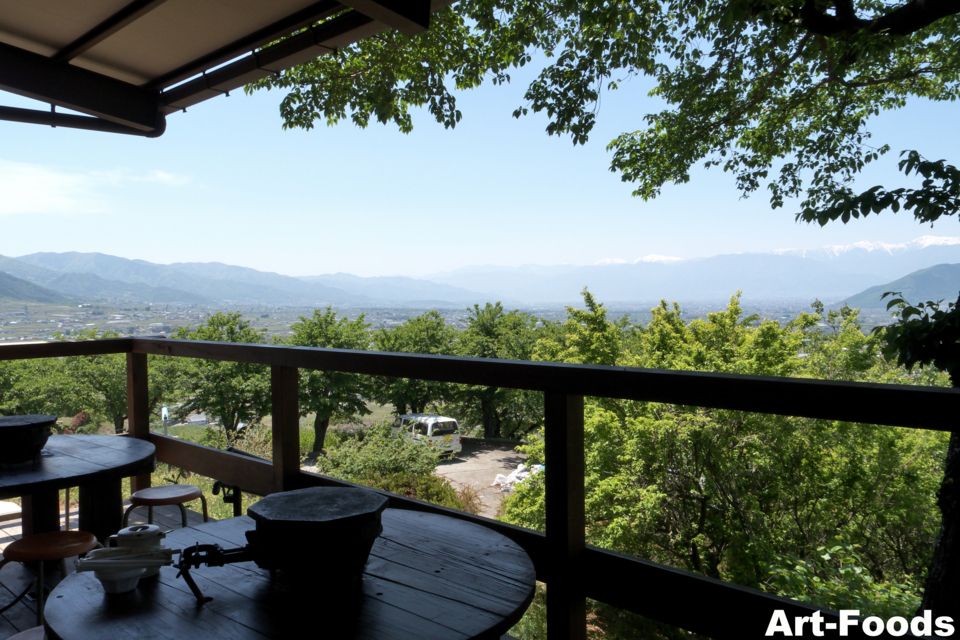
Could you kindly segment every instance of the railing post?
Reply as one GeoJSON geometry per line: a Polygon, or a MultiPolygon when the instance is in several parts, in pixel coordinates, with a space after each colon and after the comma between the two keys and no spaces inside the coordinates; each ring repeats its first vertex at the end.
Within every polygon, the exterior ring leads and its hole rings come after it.
{"type": "Polygon", "coordinates": [[[278,492],[297,488],[297,482],[300,471],[299,428],[298,369],[294,367],[271,366],[272,410],[274,489],[278,492]]]}
{"type": "MultiPolygon", "coordinates": [[[[147,354],[131,353],[126,353],[127,388],[127,407],[128,429],[130,437],[149,439],[149,394],[148,371],[148,358],[147,354]]],[[[151,477],[149,473],[131,477],[131,493],[151,486],[151,477]]]]}
{"type": "Polygon", "coordinates": [[[551,640],[586,640],[586,601],[579,576],[581,559],[585,546],[584,445],[584,397],[551,392],[545,395],[545,434],[546,500],[545,509],[547,548],[550,569],[547,590],[547,628],[551,640]]]}

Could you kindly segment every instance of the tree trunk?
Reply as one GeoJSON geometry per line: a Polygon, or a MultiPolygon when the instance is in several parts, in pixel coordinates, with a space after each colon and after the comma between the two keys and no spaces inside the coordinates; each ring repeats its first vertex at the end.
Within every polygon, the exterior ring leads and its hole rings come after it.
{"type": "Polygon", "coordinates": [[[330,419],[329,417],[321,419],[317,413],[314,425],[315,435],[315,439],[312,450],[315,452],[322,452],[326,434],[329,426],[330,419]]]}
{"type": "Polygon", "coordinates": [[[115,430],[115,434],[122,434],[124,431],[124,423],[126,416],[122,414],[116,414],[113,418],[114,426],[115,430]]]}
{"type": "Polygon", "coordinates": [[[499,421],[496,414],[493,397],[496,389],[488,388],[483,393],[481,397],[481,412],[484,430],[484,438],[496,438],[500,437],[499,421]]]}
{"type": "Polygon", "coordinates": [[[938,496],[938,505],[941,510],[941,529],[935,545],[933,557],[929,570],[920,611],[930,610],[934,617],[947,616],[952,617],[955,625],[960,619],[960,431],[953,431],[949,443],[946,458],[944,478],[941,484],[938,496]]]}

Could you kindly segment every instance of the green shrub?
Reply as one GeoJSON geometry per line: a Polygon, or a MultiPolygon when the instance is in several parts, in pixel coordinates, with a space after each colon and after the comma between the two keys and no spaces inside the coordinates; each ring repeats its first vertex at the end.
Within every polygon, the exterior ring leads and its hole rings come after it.
{"type": "Polygon", "coordinates": [[[464,510],[464,504],[459,498],[456,491],[447,479],[431,475],[417,475],[407,472],[402,472],[384,476],[378,476],[363,478],[359,483],[369,487],[455,509],[464,510]]]}
{"type": "Polygon", "coordinates": [[[432,476],[439,459],[439,452],[434,448],[420,445],[392,435],[390,428],[381,426],[367,431],[363,438],[348,438],[325,451],[325,455],[317,459],[317,467],[320,474],[354,482],[361,482],[366,478],[381,478],[400,473],[407,473],[417,476],[432,476]]]}
{"type": "Polygon", "coordinates": [[[272,428],[261,424],[249,425],[239,432],[228,437],[224,430],[218,427],[206,427],[198,442],[199,444],[223,450],[230,446],[235,447],[253,455],[269,460],[273,459],[272,440],[272,428]]]}
{"type": "Polygon", "coordinates": [[[887,619],[896,616],[911,618],[920,606],[919,586],[909,577],[904,584],[877,581],[863,568],[864,562],[855,550],[855,546],[838,539],[832,548],[819,547],[813,559],[801,560],[791,556],[779,555],[775,564],[769,568],[770,580],[767,589],[783,596],[831,609],[859,610],[862,616],[872,615],[887,619]]]}

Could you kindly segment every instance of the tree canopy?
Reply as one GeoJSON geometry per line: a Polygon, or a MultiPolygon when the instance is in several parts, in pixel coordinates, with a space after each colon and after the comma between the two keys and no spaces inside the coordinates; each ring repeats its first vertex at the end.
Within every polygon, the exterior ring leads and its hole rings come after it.
{"type": "MultiPolygon", "coordinates": [[[[935,499],[949,434],[945,433],[654,403],[587,398],[585,409],[585,494],[587,543],[831,608],[854,608],[875,616],[912,615],[920,600],[918,591],[933,552],[939,521],[935,499]]],[[[947,385],[947,375],[929,370],[907,379],[904,370],[883,358],[881,336],[863,334],[856,310],[825,311],[821,305],[784,325],[744,314],[736,295],[725,310],[685,323],[679,307],[662,302],[647,325],[640,328],[607,319],[606,308],[585,292],[586,310],[570,310],[557,350],[563,361],[657,367],[672,369],[841,380],[947,385]]],[[[520,485],[504,504],[508,522],[543,530],[545,484],[535,475],[520,485]]],[[[628,630],[614,631],[625,615],[600,607],[591,619],[610,637],[687,637],[664,629],[652,630],[634,618],[628,630]]],[[[523,448],[532,464],[544,464],[544,440],[534,437],[523,448]]]]}
{"type": "MultiPolygon", "coordinates": [[[[236,431],[240,423],[257,422],[271,410],[271,400],[269,375],[265,366],[250,363],[195,359],[190,362],[183,378],[185,400],[178,409],[183,417],[194,411],[205,411],[220,424],[228,436],[236,431]]],[[[238,312],[231,313],[218,312],[209,316],[206,321],[195,329],[184,326],[175,330],[171,337],[182,339],[243,343],[264,343],[265,330],[258,330],[238,312]]]]}
{"type": "MultiPolygon", "coordinates": [[[[526,360],[533,359],[538,340],[550,326],[546,324],[538,329],[539,320],[531,314],[514,310],[506,313],[501,302],[481,306],[475,304],[468,312],[466,329],[462,331],[458,342],[460,355],[469,357],[526,360]]],[[[484,437],[493,438],[523,434],[540,424],[542,417],[543,395],[537,392],[488,386],[461,385],[451,396],[451,409],[466,425],[479,424],[483,425],[484,437]]]]}
{"type": "MultiPolygon", "coordinates": [[[[330,371],[300,370],[299,401],[301,417],[315,413],[314,426],[315,433],[313,451],[323,451],[326,432],[332,418],[345,422],[351,422],[361,416],[369,414],[364,398],[370,391],[365,377],[354,374],[330,371]]],[[[293,333],[287,341],[290,345],[341,349],[366,350],[370,347],[369,325],[365,323],[363,313],[353,322],[345,317],[337,319],[337,313],[328,307],[324,310],[316,309],[311,317],[300,316],[299,321],[291,326],[293,333]]]]}
{"type": "Polygon", "coordinates": [[[510,81],[510,70],[529,64],[543,65],[514,115],[545,112],[548,116],[547,134],[569,136],[575,144],[585,144],[595,124],[601,96],[632,76],[649,76],[655,83],[651,95],[666,102],[666,108],[643,116],[636,130],[624,132],[608,144],[613,154],[611,169],[636,186],[635,196],[655,198],[665,184],[689,182],[691,169],[698,164],[730,171],[744,196],[766,186],[774,208],[790,198],[802,198],[798,218],[826,223],[820,212],[852,199],[850,186],[865,165],[888,153],[889,146],[872,140],[867,122],[882,111],[899,109],[915,98],[952,102],[957,98],[960,51],[957,15],[960,5],[950,0],[768,0],[657,0],[572,2],[568,0],[464,0],[433,15],[430,30],[414,38],[390,31],[249,86],[248,91],[276,88],[287,91],[280,108],[285,127],[312,128],[318,119],[333,124],[347,118],[363,128],[373,119],[412,131],[411,109],[423,106],[442,125],[453,128],[462,118],[453,91],[475,87],[488,80],[496,84],[510,81]]]}
{"type": "MultiPolygon", "coordinates": [[[[439,311],[429,311],[409,319],[397,327],[377,330],[373,336],[373,343],[377,351],[437,355],[452,355],[456,353],[457,330],[446,323],[439,311]]],[[[403,378],[375,377],[371,399],[383,405],[393,404],[396,414],[419,413],[426,411],[428,406],[438,402],[449,394],[450,385],[443,382],[403,378]]]]}

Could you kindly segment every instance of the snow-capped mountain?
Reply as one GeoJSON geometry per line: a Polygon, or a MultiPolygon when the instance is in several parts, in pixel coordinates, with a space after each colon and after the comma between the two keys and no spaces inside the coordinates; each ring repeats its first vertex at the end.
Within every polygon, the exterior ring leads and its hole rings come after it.
{"type": "Polygon", "coordinates": [[[682,258],[676,257],[657,255],[655,254],[651,254],[634,260],[633,264],[642,263],[656,263],[671,264],[682,260],[682,258]]]}
{"type": "Polygon", "coordinates": [[[947,247],[960,244],[960,237],[923,236],[907,243],[897,244],[890,244],[879,241],[874,242],[862,241],[846,245],[831,245],[824,247],[809,249],[780,249],[769,252],[778,255],[793,255],[801,257],[816,259],[834,259],[850,253],[875,253],[893,255],[913,251],[921,250],[931,247],[947,247]]]}
{"type": "Polygon", "coordinates": [[[865,289],[935,265],[960,263],[960,237],[925,236],[906,243],[861,242],[810,249],[783,249],[767,252],[730,254],[694,259],[682,259],[652,254],[630,263],[618,258],[606,259],[589,266],[523,267],[504,267],[495,274],[477,272],[469,268],[427,276],[431,281],[488,293],[492,298],[535,303],[577,302],[581,288],[587,285],[600,301],[645,302],[665,298],[679,301],[722,300],[741,289],[746,299],[819,298],[826,301],[841,300],[865,289]]]}

